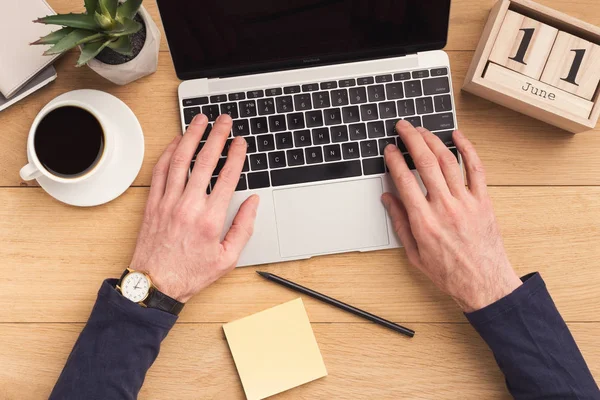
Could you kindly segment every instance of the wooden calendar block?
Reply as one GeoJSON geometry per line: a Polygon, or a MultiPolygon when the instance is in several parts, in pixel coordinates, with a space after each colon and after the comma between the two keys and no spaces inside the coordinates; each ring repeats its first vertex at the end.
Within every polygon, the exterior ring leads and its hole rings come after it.
{"type": "Polygon", "coordinates": [[[550,85],[574,94],[588,100],[592,99],[597,89],[600,82],[600,46],[565,32],[559,32],[558,36],[540,80],[550,85]]]}
{"type": "Polygon", "coordinates": [[[501,65],[535,79],[540,79],[558,33],[558,29],[513,11],[509,9],[503,22],[490,56],[490,61],[501,65]]]}

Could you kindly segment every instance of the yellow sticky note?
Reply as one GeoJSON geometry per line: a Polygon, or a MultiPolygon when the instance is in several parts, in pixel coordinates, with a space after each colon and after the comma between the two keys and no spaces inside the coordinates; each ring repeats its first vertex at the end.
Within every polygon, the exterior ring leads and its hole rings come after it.
{"type": "Polygon", "coordinates": [[[263,399],[325,376],[327,372],[304,306],[301,298],[294,300],[227,324],[223,326],[247,399],[252,400],[263,399]]]}

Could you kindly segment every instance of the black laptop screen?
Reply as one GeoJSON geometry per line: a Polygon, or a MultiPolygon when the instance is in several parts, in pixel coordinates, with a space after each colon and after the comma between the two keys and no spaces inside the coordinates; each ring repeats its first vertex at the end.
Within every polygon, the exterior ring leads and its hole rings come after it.
{"type": "Polygon", "coordinates": [[[451,0],[218,0],[212,1],[190,0],[157,0],[172,55],[179,77],[185,79],[226,76],[283,69],[402,55],[413,52],[444,48],[446,41],[451,0]]]}

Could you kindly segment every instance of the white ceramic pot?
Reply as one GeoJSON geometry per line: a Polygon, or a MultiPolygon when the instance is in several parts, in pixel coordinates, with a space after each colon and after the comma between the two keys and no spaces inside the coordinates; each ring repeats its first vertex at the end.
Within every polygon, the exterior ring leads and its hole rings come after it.
{"type": "Polygon", "coordinates": [[[93,70],[106,79],[118,85],[125,85],[148,75],[152,74],[157,71],[159,53],[161,38],[161,34],[159,29],[146,9],[142,6],[138,12],[144,21],[146,28],[146,39],[143,47],[140,53],[132,60],[123,64],[117,65],[112,65],[106,64],[94,58],[87,65],[93,70]]]}

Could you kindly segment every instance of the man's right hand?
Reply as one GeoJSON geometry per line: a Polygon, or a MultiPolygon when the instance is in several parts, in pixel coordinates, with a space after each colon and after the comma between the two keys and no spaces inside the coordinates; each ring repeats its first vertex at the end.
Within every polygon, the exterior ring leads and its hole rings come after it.
{"type": "Polygon", "coordinates": [[[396,146],[389,145],[385,150],[386,161],[400,197],[385,193],[382,199],[394,224],[394,228],[406,250],[409,261],[429,277],[440,289],[454,298],[464,312],[473,312],[493,303],[511,293],[522,284],[508,260],[487,190],[483,166],[472,144],[458,131],[454,132],[453,139],[463,158],[467,173],[468,189],[464,184],[463,173],[455,157],[437,136],[423,128],[415,128],[406,121],[399,121],[396,129],[412,157],[428,193],[424,196],[415,177],[408,167],[403,156],[396,146]]]}

